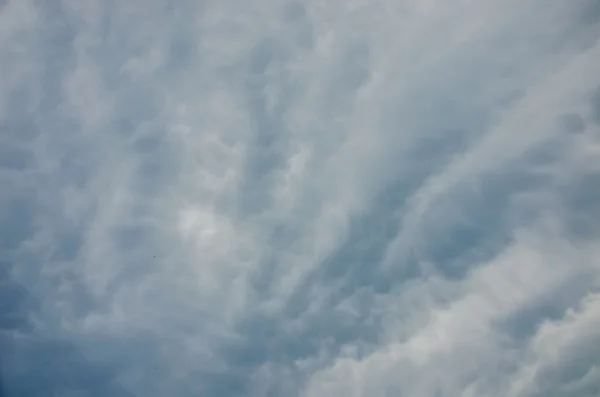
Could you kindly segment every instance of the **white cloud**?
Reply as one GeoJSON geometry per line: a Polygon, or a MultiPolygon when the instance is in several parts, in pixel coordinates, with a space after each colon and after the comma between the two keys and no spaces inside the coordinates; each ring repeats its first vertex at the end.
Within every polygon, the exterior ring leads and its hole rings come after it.
{"type": "Polygon", "coordinates": [[[413,1],[193,2],[111,2],[66,0],[58,2],[9,1],[0,8],[0,185],[0,244],[0,258],[7,269],[0,283],[2,346],[11,346],[7,360],[20,363],[3,371],[8,394],[44,395],[46,387],[60,394],[105,395],[452,395],[475,396],[592,395],[600,385],[596,355],[598,311],[600,212],[598,115],[600,8],[593,0],[413,1]]]}
{"type": "MultiPolygon", "coordinates": [[[[409,305],[413,304],[404,291],[387,302],[397,321],[388,323],[386,342],[364,358],[340,357],[329,367],[313,376],[305,395],[313,396],[343,394],[349,389],[358,395],[383,394],[392,389],[401,394],[428,394],[436,391],[450,394],[471,393],[478,395],[507,395],[506,377],[513,382],[532,382],[522,378],[529,374],[537,373],[526,364],[516,375],[512,372],[530,359],[534,366],[542,368],[558,364],[568,367],[562,356],[569,350],[569,339],[576,341],[589,350],[597,337],[595,322],[596,299],[585,297],[589,287],[598,287],[598,262],[594,259],[597,246],[579,247],[563,241],[561,237],[539,230],[519,232],[515,243],[491,262],[479,265],[464,279],[459,281],[460,296],[448,298],[443,305],[431,303],[432,299],[422,289],[419,298],[426,302],[426,310],[420,309],[428,318],[422,325],[415,328],[409,305]],[[533,329],[533,335],[526,336],[525,345],[506,327],[523,322],[522,314],[540,316],[544,301],[557,298],[583,300],[585,309],[581,316],[575,316],[570,308],[565,314],[565,324],[554,325],[547,323],[533,329]],[[574,285],[581,289],[573,293],[568,290],[574,285]]],[[[530,395],[522,389],[509,395],[530,395]]]]}

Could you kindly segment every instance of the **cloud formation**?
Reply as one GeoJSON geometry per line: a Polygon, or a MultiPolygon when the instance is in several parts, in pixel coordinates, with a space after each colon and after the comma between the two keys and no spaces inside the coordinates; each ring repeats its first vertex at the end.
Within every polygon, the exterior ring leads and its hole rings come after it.
{"type": "Polygon", "coordinates": [[[594,0],[422,1],[197,1],[0,0],[0,246],[0,387],[5,396],[378,396],[596,396],[600,391],[600,36],[600,3],[594,0]]]}

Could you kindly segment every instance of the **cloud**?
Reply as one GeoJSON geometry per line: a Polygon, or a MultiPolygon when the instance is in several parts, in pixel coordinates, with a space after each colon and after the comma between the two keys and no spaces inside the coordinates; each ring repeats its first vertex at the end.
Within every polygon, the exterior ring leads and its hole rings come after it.
{"type": "Polygon", "coordinates": [[[594,0],[457,1],[344,1],[175,2],[22,1],[0,2],[0,185],[0,311],[1,387],[5,395],[290,396],[368,395],[485,396],[597,395],[600,386],[598,340],[600,268],[600,147],[599,118],[600,8],[594,0]]]}

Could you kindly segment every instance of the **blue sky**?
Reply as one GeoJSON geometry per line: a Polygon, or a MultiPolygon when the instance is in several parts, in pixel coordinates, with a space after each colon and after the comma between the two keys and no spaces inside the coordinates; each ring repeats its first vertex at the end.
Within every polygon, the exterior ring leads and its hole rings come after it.
{"type": "Polygon", "coordinates": [[[195,1],[5,0],[0,2],[0,385],[5,397],[251,396],[594,397],[600,394],[600,3],[595,0],[415,0],[195,1]]]}

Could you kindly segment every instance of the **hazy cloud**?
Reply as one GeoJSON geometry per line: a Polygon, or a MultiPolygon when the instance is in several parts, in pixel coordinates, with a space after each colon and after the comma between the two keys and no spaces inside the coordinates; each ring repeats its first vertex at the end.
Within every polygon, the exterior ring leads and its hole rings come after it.
{"type": "Polygon", "coordinates": [[[0,311],[1,389],[5,396],[400,396],[596,396],[600,391],[600,7],[595,0],[419,1],[259,1],[255,2],[16,0],[0,2],[0,311]]]}

